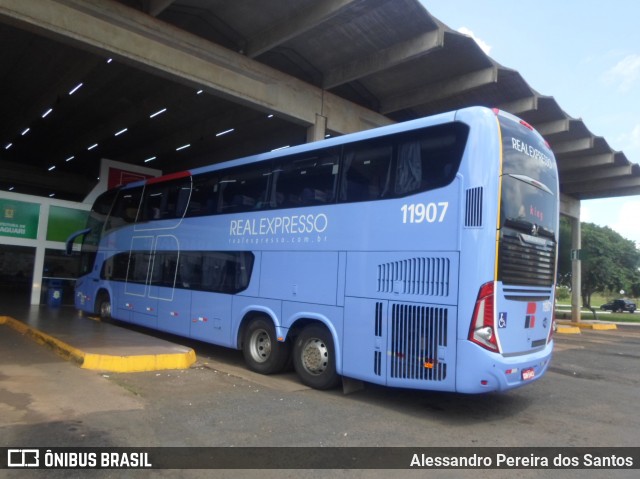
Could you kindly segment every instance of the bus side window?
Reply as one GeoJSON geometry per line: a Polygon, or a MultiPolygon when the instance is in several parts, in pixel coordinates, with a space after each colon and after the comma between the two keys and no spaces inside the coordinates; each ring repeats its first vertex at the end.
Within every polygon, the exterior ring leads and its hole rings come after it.
{"type": "Polygon", "coordinates": [[[176,278],[176,271],[178,260],[178,251],[156,251],[153,261],[153,265],[151,275],[150,284],[158,286],[169,287],[173,288],[176,278]]]}
{"type": "Polygon", "coordinates": [[[345,202],[364,201],[374,200],[384,197],[388,194],[389,188],[393,146],[388,142],[370,142],[347,148],[343,158],[344,171],[342,175],[340,200],[345,202]]]}
{"type": "Polygon", "coordinates": [[[174,181],[148,185],[145,189],[142,208],[139,216],[138,221],[148,221],[153,220],[182,218],[188,203],[191,189],[191,177],[174,181]]]}
{"type": "Polygon", "coordinates": [[[466,144],[468,133],[468,127],[460,123],[452,123],[428,128],[407,134],[400,138],[397,148],[397,161],[394,191],[396,195],[401,196],[446,186],[454,179],[459,167],[466,144]]]}
{"type": "Polygon", "coordinates": [[[190,201],[186,214],[187,217],[203,216],[216,214],[220,212],[218,206],[219,178],[218,171],[211,173],[204,173],[193,177],[193,183],[190,201]]]}
{"type": "Polygon", "coordinates": [[[220,191],[219,206],[221,209],[220,213],[229,213],[244,212],[268,208],[267,197],[267,192],[271,171],[269,171],[268,165],[262,166],[256,165],[252,167],[240,167],[231,169],[226,171],[220,183],[220,191]]]}
{"type": "Polygon", "coordinates": [[[292,158],[278,166],[274,171],[274,180],[275,184],[274,197],[277,207],[285,208],[316,205],[334,202],[338,173],[339,149],[329,149],[300,155],[292,158]]]}

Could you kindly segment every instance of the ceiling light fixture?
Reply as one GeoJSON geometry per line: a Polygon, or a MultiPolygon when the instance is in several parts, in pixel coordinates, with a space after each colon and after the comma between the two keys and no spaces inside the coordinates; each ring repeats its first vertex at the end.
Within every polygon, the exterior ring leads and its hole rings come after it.
{"type": "Polygon", "coordinates": [[[6,150],[10,149],[13,145],[12,143],[7,143],[5,147],[5,151],[6,150]]]}
{"type": "Polygon", "coordinates": [[[79,83],[79,84],[75,86],[72,90],[69,91],[69,95],[73,95],[77,90],[83,86],[83,83],[79,83]]]}
{"type": "Polygon", "coordinates": [[[216,137],[222,136],[229,133],[233,132],[236,129],[232,128],[230,129],[216,133],[216,137]]]}
{"type": "Polygon", "coordinates": [[[75,157],[76,156],[72,156],[68,157],[65,161],[66,162],[68,162],[74,159],[75,157]]]}
{"type": "Polygon", "coordinates": [[[177,148],[176,147],[176,151],[179,151],[187,148],[191,146],[190,144],[186,144],[181,146],[177,148]]]}
{"type": "Polygon", "coordinates": [[[96,143],[92,145],[87,148],[88,152],[89,151],[97,147],[99,145],[96,143]]]}
{"type": "Polygon", "coordinates": [[[203,93],[203,90],[201,89],[197,91],[196,94],[199,95],[203,93]]]}
{"type": "Polygon", "coordinates": [[[28,128],[24,129],[21,133],[21,136],[23,136],[27,134],[30,130],[30,128],[28,128]]]}
{"type": "Polygon", "coordinates": [[[157,157],[155,156],[153,156],[149,158],[144,160],[145,163],[155,160],[157,157]]]}
{"type": "Polygon", "coordinates": [[[121,130],[117,132],[116,132],[114,136],[118,136],[124,133],[129,129],[127,128],[125,128],[121,130]]]}
{"type": "Polygon", "coordinates": [[[43,113],[41,117],[44,118],[46,118],[53,110],[54,109],[50,108],[45,112],[43,113]]]}
{"type": "Polygon", "coordinates": [[[153,118],[167,111],[167,108],[164,108],[150,115],[149,118],[153,118]]]}
{"type": "Polygon", "coordinates": [[[53,171],[56,167],[55,165],[50,167],[49,166],[48,171],[53,171]]]}

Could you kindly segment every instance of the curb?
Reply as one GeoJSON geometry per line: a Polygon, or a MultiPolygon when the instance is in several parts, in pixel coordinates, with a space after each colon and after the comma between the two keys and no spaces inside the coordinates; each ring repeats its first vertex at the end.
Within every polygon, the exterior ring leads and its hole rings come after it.
{"type": "Polygon", "coordinates": [[[556,330],[553,334],[581,334],[581,329],[577,327],[573,326],[562,325],[558,324],[556,330]]]}
{"type": "Polygon", "coordinates": [[[602,331],[611,330],[618,330],[617,325],[612,323],[595,323],[579,322],[563,321],[559,321],[559,329],[561,324],[564,327],[572,327],[582,329],[586,329],[602,331]]]}
{"type": "Polygon", "coordinates": [[[29,337],[39,344],[48,346],[66,359],[78,363],[83,369],[113,372],[135,372],[154,371],[172,369],[188,369],[196,360],[196,355],[194,350],[190,348],[184,353],[150,355],[139,355],[119,356],[89,353],[76,348],[22,322],[7,316],[0,316],[0,325],[4,324],[29,337]]]}

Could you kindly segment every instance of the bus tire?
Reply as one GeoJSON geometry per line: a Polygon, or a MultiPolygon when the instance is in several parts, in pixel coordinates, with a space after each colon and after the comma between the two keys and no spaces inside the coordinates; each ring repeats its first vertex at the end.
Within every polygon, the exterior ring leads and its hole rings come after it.
{"type": "Polygon", "coordinates": [[[293,361],[296,372],[304,384],[315,389],[324,390],[333,388],[338,385],[340,378],[336,371],[335,349],[333,339],[329,331],[323,325],[312,324],[305,327],[297,337],[294,344],[293,361]]]}
{"type": "Polygon", "coordinates": [[[244,333],[242,347],[244,357],[247,367],[251,370],[265,375],[278,373],[282,371],[290,356],[290,345],[288,341],[284,342],[279,342],[276,335],[275,328],[271,320],[261,317],[251,320],[244,333]]]}
{"type": "Polygon", "coordinates": [[[99,293],[98,298],[96,302],[96,315],[97,313],[102,321],[108,321],[112,319],[111,310],[112,307],[110,299],[109,294],[103,291],[104,292],[99,293]]]}

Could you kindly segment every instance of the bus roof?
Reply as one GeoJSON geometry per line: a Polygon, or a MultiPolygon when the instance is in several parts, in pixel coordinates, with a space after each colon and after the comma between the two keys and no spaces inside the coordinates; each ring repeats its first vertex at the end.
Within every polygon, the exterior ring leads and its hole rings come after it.
{"type": "MultiPolygon", "coordinates": [[[[308,152],[323,148],[328,148],[365,140],[447,123],[455,121],[459,113],[463,113],[466,118],[478,116],[478,118],[485,117],[487,113],[493,111],[485,107],[476,106],[426,117],[367,130],[318,141],[235,159],[169,174],[154,178],[136,181],[123,186],[125,189],[177,179],[208,172],[285,157],[295,154],[308,152]]],[[[494,115],[497,110],[493,110],[494,115]]]]}

